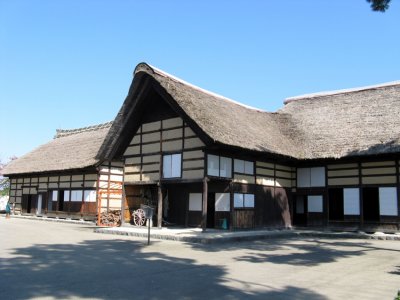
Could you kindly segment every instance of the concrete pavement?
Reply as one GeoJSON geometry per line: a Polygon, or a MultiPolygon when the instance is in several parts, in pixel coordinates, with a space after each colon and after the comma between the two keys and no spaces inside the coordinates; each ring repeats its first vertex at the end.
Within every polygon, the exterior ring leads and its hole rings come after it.
{"type": "Polygon", "coordinates": [[[7,299],[393,299],[400,287],[400,245],[399,241],[321,238],[313,237],[264,239],[254,241],[228,242],[220,244],[206,244],[161,240],[154,240],[148,247],[146,238],[127,236],[94,234],[92,226],[43,222],[15,218],[7,219],[1,216],[0,221],[0,299],[7,299]]]}

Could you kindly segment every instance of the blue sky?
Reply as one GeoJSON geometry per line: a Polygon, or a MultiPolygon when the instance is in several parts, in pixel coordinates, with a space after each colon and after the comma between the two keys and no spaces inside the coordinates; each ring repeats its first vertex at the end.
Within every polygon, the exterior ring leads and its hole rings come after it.
{"type": "Polygon", "coordinates": [[[243,103],[269,111],[275,111],[281,107],[285,98],[307,93],[355,87],[400,80],[400,2],[395,0],[386,13],[372,12],[366,0],[289,0],[283,1],[261,0],[226,0],[214,1],[162,0],[134,1],[76,0],[40,1],[0,0],[0,159],[4,161],[13,155],[20,156],[53,138],[56,128],[76,128],[113,120],[127,94],[135,66],[143,61],[196,85],[243,103]]]}

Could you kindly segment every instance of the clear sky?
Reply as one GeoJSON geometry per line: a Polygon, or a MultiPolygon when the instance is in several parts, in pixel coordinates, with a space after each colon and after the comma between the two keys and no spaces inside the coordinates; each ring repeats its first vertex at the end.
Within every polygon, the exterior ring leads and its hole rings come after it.
{"type": "Polygon", "coordinates": [[[372,12],[366,0],[288,0],[284,1],[262,0],[203,0],[199,1],[179,0],[56,0],[0,0],[0,159],[5,161],[12,155],[20,156],[53,138],[56,128],[71,129],[113,120],[126,96],[132,79],[132,73],[136,65],[143,61],[196,85],[243,103],[269,111],[275,111],[282,107],[285,98],[302,94],[376,84],[400,79],[400,1],[393,0],[390,9],[385,13],[372,12]]]}

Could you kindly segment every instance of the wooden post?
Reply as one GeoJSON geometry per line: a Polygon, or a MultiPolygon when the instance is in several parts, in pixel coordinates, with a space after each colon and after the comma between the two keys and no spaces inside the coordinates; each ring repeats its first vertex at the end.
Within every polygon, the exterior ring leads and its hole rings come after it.
{"type": "Polygon", "coordinates": [[[122,187],[121,204],[121,224],[122,226],[125,222],[125,207],[126,197],[125,186],[123,182],[122,183],[122,187]]]}
{"type": "Polygon", "coordinates": [[[359,196],[360,214],[360,227],[363,228],[364,226],[364,215],[363,194],[362,173],[361,175],[361,171],[362,172],[361,168],[361,164],[362,163],[358,162],[358,169],[359,185],[358,183],[359,189],[359,196]]]}
{"type": "Polygon", "coordinates": [[[208,178],[206,177],[204,177],[203,182],[203,193],[202,218],[202,231],[205,232],[207,227],[207,211],[208,193],[208,178]]]}
{"type": "Polygon", "coordinates": [[[162,212],[163,202],[162,189],[160,181],[158,184],[158,206],[157,221],[157,225],[160,230],[162,226],[162,212]]]}
{"type": "Polygon", "coordinates": [[[230,211],[229,226],[229,230],[233,231],[234,227],[234,197],[233,184],[231,181],[229,185],[230,199],[230,211]]]}

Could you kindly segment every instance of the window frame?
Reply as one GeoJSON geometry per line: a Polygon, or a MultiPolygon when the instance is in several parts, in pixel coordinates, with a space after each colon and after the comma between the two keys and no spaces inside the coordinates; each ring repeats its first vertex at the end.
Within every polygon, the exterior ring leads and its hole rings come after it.
{"type": "Polygon", "coordinates": [[[233,163],[233,159],[230,157],[208,153],[207,156],[207,165],[206,167],[207,171],[207,175],[210,176],[222,178],[229,178],[227,179],[233,178],[233,167],[232,169],[233,163]],[[209,156],[217,157],[218,159],[218,175],[213,175],[209,173],[209,160],[210,162],[209,156]],[[229,176],[221,176],[221,160],[222,158],[230,161],[230,171],[228,175],[229,176]]]}
{"type": "Polygon", "coordinates": [[[188,211],[191,212],[202,212],[203,208],[203,194],[201,193],[189,193],[188,206],[188,211]],[[197,203],[198,201],[199,203],[197,203]],[[200,203],[200,207],[199,206],[200,203]]]}
{"type": "Polygon", "coordinates": [[[234,196],[233,203],[233,208],[236,209],[246,209],[250,210],[251,209],[255,209],[255,205],[256,203],[255,198],[256,198],[254,193],[234,193],[233,198],[234,196]],[[251,195],[253,199],[252,200],[253,206],[247,206],[246,203],[246,195],[251,195]],[[241,200],[242,204],[241,206],[237,206],[235,201],[237,196],[239,196],[241,197],[240,202],[241,200]]]}
{"type": "Polygon", "coordinates": [[[177,179],[182,178],[182,152],[173,152],[169,153],[163,153],[162,156],[162,178],[165,179],[177,179]],[[177,155],[179,155],[180,159],[179,168],[179,176],[173,176],[173,157],[177,155]],[[169,177],[165,176],[165,160],[167,156],[171,157],[171,176],[169,177]]]}
{"type": "Polygon", "coordinates": [[[327,186],[326,173],[326,167],[324,166],[316,166],[312,167],[300,167],[296,169],[296,187],[299,188],[323,188],[327,186]],[[322,172],[323,176],[321,177],[316,176],[317,174],[322,172]]]}
{"type": "Polygon", "coordinates": [[[234,169],[233,167],[234,173],[236,173],[248,175],[255,175],[254,168],[254,161],[249,160],[237,159],[235,157],[234,162],[234,169]],[[251,164],[251,172],[247,171],[246,165],[251,164]],[[240,170],[237,169],[241,166],[239,166],[239,163],[244,165],[242,166],[243,172],[240,170]]]}

